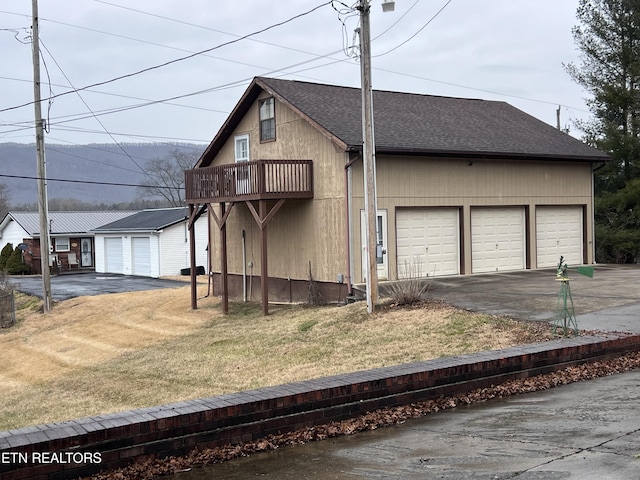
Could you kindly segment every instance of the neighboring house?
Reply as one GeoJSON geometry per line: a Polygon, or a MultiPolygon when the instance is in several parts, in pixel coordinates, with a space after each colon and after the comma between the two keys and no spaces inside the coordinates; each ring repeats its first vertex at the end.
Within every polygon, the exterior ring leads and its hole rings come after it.
{"type": "MultiPolygon", "coordinates": [[[[48,212],[50,229],[51,261],[63,271],[73,269],[93,269],[95,264],[94,250],[94,235],[92,230],[101,225],[129,216],[135,212],[127,211],[88,211],[68,212],[48,212]]],[[[38,212],[9,212],[0,224],[0,248],[10,242],[15,249],[19,243],[24,243],[28,246],[24,253],[25,262],[30,268],[32,273],[41,273],[40,232],[39,216],[38,212]]]]}
{"type": "MultiPolygon", "coordinates": [[[[569,264],[594,263],[593,169],[610,157],[504,102],[373,91],[377,178],[378,270],[379,279],[395,279],[405,276],[409,268],[428,276],[465,274],[554,267],[562,254],[569,264]]],[[[363,234],[364,212],[360,89],[258,77],[253,81],[193,169],[186,173],[187,201],[193,207],[212,205],[212,270],[217,280],[223,280],[228,269],[228,282],[217,282],[231,295],[240,296],[252,280],[254,297],[262,281],[268,281],[268,291],[261,294],[265,313],[265,300],[305,300],[310,273],[328,301],[343,300],[354,284],[363,282],[363,234]]]]}
{"type": "MultiPolygon", "coordinates": [[[[110,273],[154,277],[180,275],[181,270],[189,267],[188,207],[156,209],[144,210],[127,217],[94,229],[96,248],[96,271],[100,273],[110,273]]],[[[208,227],[206,214],[196,222],[196,264],[207,269],[208,257],[208,227]]]]}

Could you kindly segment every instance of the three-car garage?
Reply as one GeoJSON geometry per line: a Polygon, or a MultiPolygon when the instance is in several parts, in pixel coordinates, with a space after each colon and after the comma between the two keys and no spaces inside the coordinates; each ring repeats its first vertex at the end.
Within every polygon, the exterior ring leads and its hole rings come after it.
{"type": "Polygon", "coordinates": [[[466,219],[463,207],[433,207],[397,208],[395,217],[398,278],[406,277],[410,272],[423,276],[455,275],[461,273],[481,273],[511,271],[529,268],[544,268],[556,266],[561,255],[564,261],[573,265],[583,263],[586,236],[584,230],[584,206],[562,206],[536,205],[531,207],[519,206],[479,206],[466,209],[466,219]],[[471,272],[465,271],[464,252],[470,257],[471,272]],[[468,227],[467,248],[464,244],[465,221],[468,227]]]}

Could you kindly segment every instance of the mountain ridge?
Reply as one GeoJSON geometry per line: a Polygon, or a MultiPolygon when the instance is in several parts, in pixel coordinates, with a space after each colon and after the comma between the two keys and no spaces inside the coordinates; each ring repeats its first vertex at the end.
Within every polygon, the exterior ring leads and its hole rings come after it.
{"type": "MultiPolygon", "coordinates": [[[[136,201],[139,192],[135,185],[143,184],[147,177],[143,172],[145,166],[150,160],[168,157],[175,150],[193,153],[196,160],[204,150],[206,145],[182,143],[127,143],[118,145],[114,144],[65,145],[55,144],[47,144],[45,148],[48,199],[72,199],[87,203],[110,204],[136,201]]],[[[9,204],[13,207],[31,204],[37,202],[37,165],[35,144],[8,143],[0,143],[0,182],[8,187],[9,204]]]]}

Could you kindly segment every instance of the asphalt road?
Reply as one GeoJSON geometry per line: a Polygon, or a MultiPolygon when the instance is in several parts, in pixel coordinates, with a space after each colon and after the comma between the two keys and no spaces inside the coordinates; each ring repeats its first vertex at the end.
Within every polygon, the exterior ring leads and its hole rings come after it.
{"type": "MultiPolygon", "coordinates": [[[[51,277],[51,292],[54,300],[64,300],[80,296],[92,296],[111,293],[117,293],[181,287],[186,285],[184,282],[153,278],[108,274],[84,273],[82,274],[56,275],[51,277]]],[[[25,276],[21,277],[15,276],[11,280],[17,290],[27,294],[42,297],[43,293],[42,276],[25,276]]]]}

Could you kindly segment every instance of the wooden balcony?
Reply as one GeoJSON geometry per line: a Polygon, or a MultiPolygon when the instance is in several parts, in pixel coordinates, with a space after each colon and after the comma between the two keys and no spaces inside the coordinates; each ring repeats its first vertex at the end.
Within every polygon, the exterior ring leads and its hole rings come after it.
{"type": "Polygon", "coordinates": [[[188,204],[194,204],[279,199],[308,199],[313,198],[313,164],[311,160],[260,160],[254,161],[200,168],[186,171],[185,176],[186,200],[188,204]]]}

